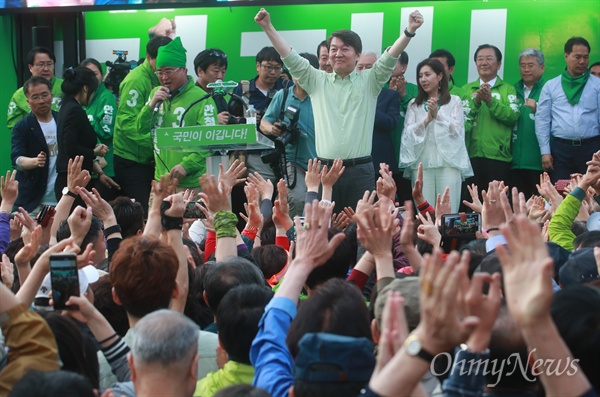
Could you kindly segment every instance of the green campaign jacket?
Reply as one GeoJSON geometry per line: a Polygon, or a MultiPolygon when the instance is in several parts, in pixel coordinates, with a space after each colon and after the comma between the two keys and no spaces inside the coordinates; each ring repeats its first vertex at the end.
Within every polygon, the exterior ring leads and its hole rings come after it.
{"type": "Polygon", "coordinates": [[[512,160],[511,146],[512,130],[519,115],[516,92],[515,88],[498,77],[491,91],[493,98],[489,105],[484,102],[477,104],[473,101],[476,92],[480,87],[479,79],[464,86],[463,91],[470,96],[470,114],[473,124],[471,132],[466,134],[467,149],[471,158],[484,158],[508,162],[512,160]]]}
{"type": "Polygon", "coordinates": [[[136,122],[137,118],[145,104],[153,88],[160,85],[157,77],[149,62],[146,61],[142,64],[131,71],[125,78],[120,85],[120,98],[114,132],[114,154],[128,160],[143,164],[151,164],[154,159],[150,129],[139,129],[136,122]]]}
{"type": "MultiPolygon", "coordinates": [[[[153,109],[147,106],[158,87],[151,91],[147,104],[143,106],[137,120],[136,128],[141,131],[162,127],[178,127],[184,112],[191,103],[203,97],[203,90],[193,84],[192,78],[188,76],[188,83],[174,96],[163,102],[154,118],[154,125],[151,125],[153,109]]],[[[155,151],[156,160],[155,179],[159,180],[161,175],[169,173],[172,167],[181,164],[188,174],[177,185],[181,187],[195,187],[199,185],[198,178],[206,172],[205,158],[211,154],[207,151],[199,150],[192,152],[179,149],[166,149],[162,148],[155,151]]],[[[209,98],[192,107],[185,116],[183,126],[200,125],[217,125],[217,108],[212,98],[209,98]]]]}
{"type": "Polygon", "coordinates": [[[95,92],[91,102],[85,109],[89,120],[98,138],[98,142],[108,146],[109,151],[104,157],[107,163],[103,170],[109,177],[114,177],[113,154],[114,154],[113,143],[113,135],[117,110],[116,99],[112,92],[105,87],[104,83],[101,83],[95,92]]]}

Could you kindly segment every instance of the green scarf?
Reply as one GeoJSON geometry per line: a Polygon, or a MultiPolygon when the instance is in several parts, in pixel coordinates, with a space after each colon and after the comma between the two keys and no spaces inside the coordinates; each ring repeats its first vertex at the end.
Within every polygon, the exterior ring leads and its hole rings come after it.
{"type": "Polygon", "coordinates": [[[561,84],[568,101],[571,105],[575,105],[579,102],[585,86],[588,80],[589,75],[589,71],[587,71],[581,75],[577,77],[571,76],[565,68],[561,76],[561,84]]]}

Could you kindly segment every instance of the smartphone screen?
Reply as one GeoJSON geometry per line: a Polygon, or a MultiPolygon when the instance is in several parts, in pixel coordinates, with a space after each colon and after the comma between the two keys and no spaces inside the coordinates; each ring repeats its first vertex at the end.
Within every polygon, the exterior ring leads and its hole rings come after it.
{"type": "MultiPolygon", "coordinates": [[[[196,202],[192,201],[190,201],[187,205],[184,213],[183,218],[188,219],[204,219],[205,217],[204,212],[196,206],[196,202]]],[[[198,201],[197,204],[204,206],[204,204],[202,201],[198,201]]]]}
{"type": "Polygon", "coordinates": [[[476,232],[481,230],[481,213],[471,213],[469,214],[461,213],[459,214],[447,214],[442,216],[442,235],[448,237],[464,238],[475,237],[476,232]]]}
{"type": "Polygon", "coordinates": [[[52,296],[54,303],[54,310],[60,310],[71,309],[72,307],[65,304],[71,296],[80,296],[78,272],[76,258],[76,254],[54,254],[50,256],[50,274],[52,289],[52,296]]]}

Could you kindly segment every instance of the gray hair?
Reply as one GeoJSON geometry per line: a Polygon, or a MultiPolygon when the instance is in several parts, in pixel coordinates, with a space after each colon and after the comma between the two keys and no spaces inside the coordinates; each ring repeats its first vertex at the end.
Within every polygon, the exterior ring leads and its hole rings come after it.
{"type": "Polygon", "coordinates": [[[189,364],[197,351],[199,329],[197,325],[181,313],[165,309],[162,309],[151,313],[143,317],[136,325],[133,330],[133,341],[131,349],[134,361],[150,364],[159,364],[164,367],[180,363],[189,364]]]}
{"type": "Polygon", "coordinates": [[[522,57],[534,57],[537,59],[539,66],[544,65],[545,58],[543,53],[539,50],[534,48],[526,48],[520,53],[519,57],[519,61],[520,63],[522,57]]]}
{"type": "Polygon", "coordinates": [[[374,51],[366,51],[360,54],[360,56],[361,58],[369,56],[374,56],[376,61],[380,56],[380,54],[379,54],[374,51]]]}

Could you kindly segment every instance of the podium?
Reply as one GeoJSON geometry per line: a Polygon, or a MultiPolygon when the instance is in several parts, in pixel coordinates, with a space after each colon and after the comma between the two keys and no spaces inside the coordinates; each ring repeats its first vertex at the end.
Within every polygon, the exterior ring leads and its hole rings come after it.
{"type": "Polygon", "coordinates": [[[212,154],[206,158],[206,165],[207,173],[212,174],[218,177],[219,169],[219,164],[223,164],[225,171],[230,167],[227,151],[236,150],[269,149],[274,148],[274,142],[259,132],[254,124],[236,124],[232,125],[198,126],[161,128],[156,129],[155,136],[155,146],[159,149],[164,148],[192,152],[200,150],[208,151],[212,154]]]}

